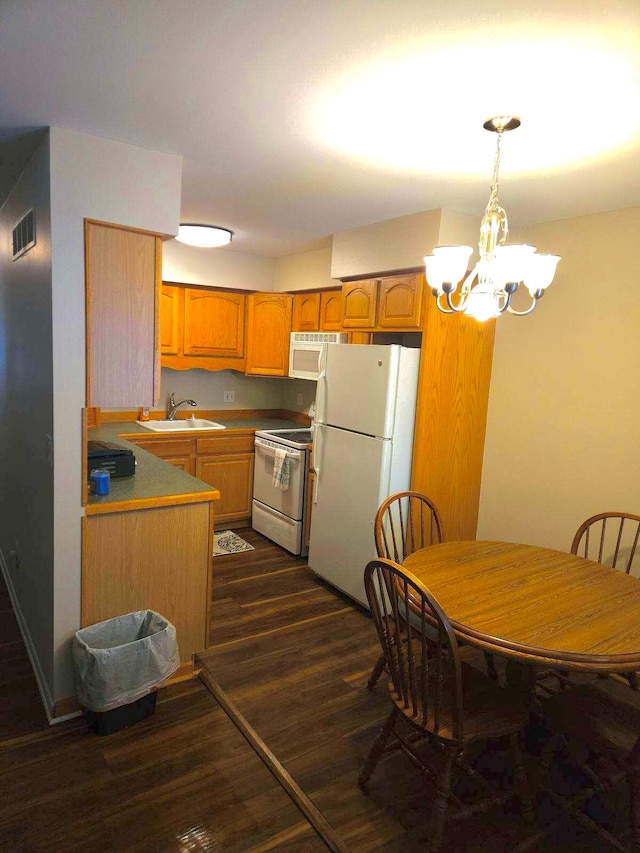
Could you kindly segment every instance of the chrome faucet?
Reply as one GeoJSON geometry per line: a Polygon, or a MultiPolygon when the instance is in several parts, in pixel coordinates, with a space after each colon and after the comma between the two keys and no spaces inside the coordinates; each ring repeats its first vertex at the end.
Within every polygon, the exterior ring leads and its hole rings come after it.
{"type": "Polygon", "coordinates": [[[187,399],[177,403],[175,401],[175,392],[172,392],[169,397],[166,410],[167,416],[167,420],[174,421],[177,410],[183,405],[187,404],[194,407],[198,404],[192,399],[187,399]]]}

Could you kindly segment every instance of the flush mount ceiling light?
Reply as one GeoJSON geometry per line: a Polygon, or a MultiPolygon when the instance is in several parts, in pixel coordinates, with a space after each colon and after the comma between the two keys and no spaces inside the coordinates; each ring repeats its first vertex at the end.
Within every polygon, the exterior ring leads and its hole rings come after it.
{"type": "Polygon", "coordinates": [[[474,269],[464,278],[455,304],[451,298],[465,274],[472,248],[468,246],[446,246],[434,248],[433,255],[425,257],[426,277],[439,310],[445,313],[465,313],[482,321],[496,317],[506,311],[521,316],[531,313],[553,279],[559,256],[547,254],[537,254],[535,247],[524,244],[507,245],[508,229],[507,215],[498,203],[498,183],[502,134],[520,126],[520,119],[510,116],[498,116],[484,122],[484,129],[497,133],[497,142],[490,196],[480,227],[479,253],[480,259],[474,269]],[[525,285],[533,302],[523,311],[515,311],[511,306],[512,297],[521,282],[525,285]]]}
{"type": "Polygon", "coordinates": [[[180,223],[178,234],[175,239],[183,243],[193,246],[207,248],[224,246],[231,242],[233,234],[231,230],[221,227],[201,224],[189,223],[180,223]]]}

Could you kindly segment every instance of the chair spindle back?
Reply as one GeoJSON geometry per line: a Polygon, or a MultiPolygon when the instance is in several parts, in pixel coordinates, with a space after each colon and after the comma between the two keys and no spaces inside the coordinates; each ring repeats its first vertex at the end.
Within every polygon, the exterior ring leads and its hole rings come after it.
{"type": "Polygon", "coordinates": [[[613,568],[618,568],[630,575],[640,539],[640,515],[618,512],[605,512],[590,517],[579,527],[571,545],[571,553],[593,560],[613,568]]]}
{"type": "Polygon", "coordinates": [[[457,640],[447,617],[436,600],[418,579],[391,560],[380,559],[369,562],[365,570],[365,587],[371,611],[393,685],[396,701],[402,705],[405,714],[414,718],[415,722],[437,735],[441,726],[441,709],[446,706],[449,710],[447,717],[453,725],[453,731],[447,733],[447,739],[463,739],[462,672],[457,640]],[[438,634],[434,642],[434,630],[438,634]]]}
{"type": "Polygon", "coordinates": [[[376,514],[374,529],[376,548],[378,556],[390,559],[397,563],[402,563],[404,559],[415,551],[443,541],[442,526],[437,508],[426,496],[414,491],[407,491],[391,495],[381,504],[376,514]]]}

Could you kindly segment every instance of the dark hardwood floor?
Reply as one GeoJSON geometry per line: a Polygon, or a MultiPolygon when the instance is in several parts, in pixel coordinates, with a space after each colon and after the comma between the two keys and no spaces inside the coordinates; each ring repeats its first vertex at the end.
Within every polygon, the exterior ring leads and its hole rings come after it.
{"type": "Polygon", "coordinates": [[[319,853],[327,848],[198,679],[160,690],[155,716],[106,738],[90,734],[81,718],[49,727],[18,628],[4,586],[0,594],[0,850],[15,853],[76,851],[174,853],[289,850],[319,853]]]}
{"type": "MultiPolygon", "coordinates": [[[[424,849],[433,789],[400,752],[392,753],[381,762],[366,794],[357,785],[357,775],[390,705],[384,678],[371,693],[365,685],[380,651],[370,617],[315,576],[302,562],[249,529],[238,531],[256,550],[223,557],[215,565],[210,649],[199,656],[203,665],[270,749],[334,827],[349,851],[408,851],[424,849]]],[[[465,821],[449,821],[443,849],[485,853],[511,850],[532,833],[512,805],[465,821]]],[[[569,819],[564,819],[544,797],[538,803],[538,827],[561,819],[553,833],[530,849],[544,851],[602,851],[602,842],[569,819]]],[[[510,773],[509,764],[502,765],[502,751],[478,757],[489,764],[489,770],[510,773]]],[[[625,823],[624,792],[609,807],[619,810],[625,823]]],[[[477,665],[484,669],[483,655],[477,654],[477,665]]],[[[530,770],[535,771],[535,763],[529,755],[530,770]]]]}
{"type": "MultiPolygon", "coordinates": [[[[88,733],[82,718],[49,727],[6,592],[0,589],[0,851],[114,851],[197,852],[322,851],[328,849],[201,682],[196,680],[161,690],[155,716],[103,739],[88,733]]],[[[256,550],[215,559],[211,646],[200,658],[209,673],[334,828],[348,851],[415,851],[424,849],[433,790],[400,753],[382,760],[366,794],[356,786],[357,773],[390,705],[383,679],[372,693],[365,686],[379,650],[370,618],[315,577],[304,563],[246,528],[238,531],[256,550]]],[[[499,809],[484,816],[448,824],[443,850],[497,853],[511,849],[530,832],[515,813],[499,809]]],[[[533,850],[594,853],[603,849],[601,842],[568,819],[533,850]]],[[[558,817],[549,803],[540,802],[539,824],[558,817]]],[[[614,802],[610,808],[624,812],[624,802],[614,802]]]]}

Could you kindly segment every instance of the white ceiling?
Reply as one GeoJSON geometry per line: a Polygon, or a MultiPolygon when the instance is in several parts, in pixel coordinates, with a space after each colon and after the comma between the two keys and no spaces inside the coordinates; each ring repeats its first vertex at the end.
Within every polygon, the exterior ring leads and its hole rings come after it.
{"type": "Polygon", "coordinates": [[[276,256],[321,246],[333,232],[444,205],[479,216],[486,205],[496,137],[481,129],[484,119],[503,112],[521,116],[522,128],[504,138],[500,198],[514,226],[640,204],[640,0],[512,0],[507,4],[457,0],[0,0],[0,139],[8,140],[28,128],[57,125],[184,156],[182,220],[219,224],[235,231],[234,250],[276,256]]]}

